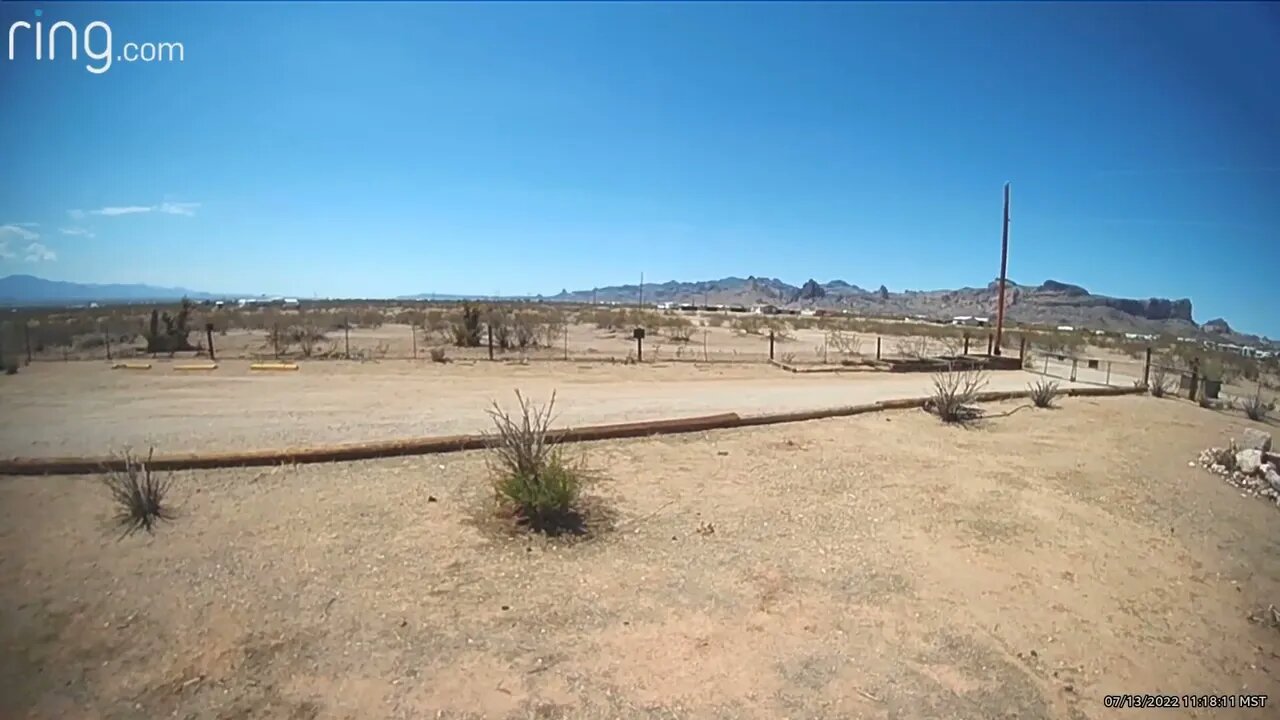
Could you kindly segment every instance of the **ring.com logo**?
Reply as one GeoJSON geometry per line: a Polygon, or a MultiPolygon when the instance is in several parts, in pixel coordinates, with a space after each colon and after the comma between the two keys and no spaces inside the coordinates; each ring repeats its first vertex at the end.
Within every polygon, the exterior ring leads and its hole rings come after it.
{"type": "Polygon", "coordinates": [[[58,60],[60,43],[64,49],[69,45],[69,51],[61,55],[73,61],[78,60],[80,51],[90,62],[84,66],[88,72],[100,75],[109,70],[114,62],[133,63],[156,63],[185,62],[185,48],[181,42],[127,42],[122,45],[118,54],[114,51],[112,27],[103,21],[94,21],[80,29],[68,21],[58,21],[45,29],[42,10],[36,9],[34,23],[22,20],[13,22],[8,29],[8,60],[14,61],[21,47],[29,43],[35,60],[58,60]]]}

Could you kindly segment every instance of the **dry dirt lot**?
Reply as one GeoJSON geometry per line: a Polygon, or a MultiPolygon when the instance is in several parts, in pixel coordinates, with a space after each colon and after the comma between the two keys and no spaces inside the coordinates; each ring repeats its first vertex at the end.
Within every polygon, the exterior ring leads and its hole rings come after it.
{"type": "Polygon", "coordinates": [[[919,410],[789,425],[574,446],[609,477],[593,493],[613,510],[614,529],[572,544],[503,534],[485,520],[490,494],[480,453],[279,469],[179,473],[172,494],[181,516],[152,535],[115,540],[103,489],[90,477],[0,478],[0,718],[953,718],[1272,717],[1280,695],[1280,632],[1247,619],[1280,599],[1280,511],[1264,501],[1245,497],[1188,462],[1203,448],[1239,434],[1246,421],[1170,399],[1065,399],[1058,411],[1021,410],[966,429],[945,426],[919,410]],[[1183,712],[1105,709],[1104,693],[1268,693],[1269,709],[1183,712]]]}
{"type": "MultiPolygon", "coordinates": [[[[512,405],[516,388],[540,402],[557,392],[558,425],[571,425],[648,420],[729,412],[753,413],[815,409],[926,395],[932,382],[929,374],[848,373],[798,376],[767,365],[664,363],[644,366],[545,362],[523,365],[486,362],[442,365],[404,360],[379,363],[311,362],[296,372],[250,372],[245,361],[223,362],[215,373],[179,373],[164,361],[145,372],[116,370],[94,363],[36,363],[14,376],[0,377],[0,457],[26,457],[112,454],[130,446],[137,452],[154,445],[158,453],[277,448],[478,432],[492,428],[486,410],[494,400],[512,405]]],[[[989,390],[1022,390],[1037,376],[1017,371],[991,374],[989,390]]]]}

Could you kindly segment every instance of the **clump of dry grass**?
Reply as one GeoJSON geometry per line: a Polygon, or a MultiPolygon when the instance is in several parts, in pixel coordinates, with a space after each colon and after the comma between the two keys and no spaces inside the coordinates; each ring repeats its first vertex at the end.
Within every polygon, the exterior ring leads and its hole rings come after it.
{"type": "Polygon", "coordinates": [[[1029,396],[1034,406],[1038,408],[1051,408],[1059,392],[1059,383],[1045,380],[1038,380],[1028,386],[1029,392],[1029,396]]]}
{"type": "Polygon", "coordinates": [[[1150,395],[1157,398],[1161,398],[1165,396],[1169,390],[1169,380],[1167,371],[1162,366],[1152,366],[1149,387],[1149,391],[1150,395]]]}
{"type": "Polygon", "coordinates": [[[953,367],[933,376],[934,391],[926,407],[946,423],[961,423],[976,419],[980,416],[980,411],[972,406],[978,394],[988,381],[985,373],[975,370],[958,370],[953,367]]]}
{"type": "Polygon", "coordinates": [[[438,363],[445,363],[449,362],[445,348],[442,347],[430,348],[430,357],[433,362],[438,363]]]}
{"type": "Polygon", "coordinates": [[[487,459],[494,489],[499,499],[510,507],[520,522],[533,530],[553,535],[585,532],[584,520],[578,506],[583,488],[589,478],[589,473],[581,464],[568,461],[550,433],[555,397],[554,392],[546,406],[535,406],[517,390],[518,410],[514,415],[505,411],[495,402],[488,412],[495,426],[493,446],[487,459]]]}
{"type": "Polygon", "coordinates": [[[1240,404],[1243,411],[1248,418],[1252,420],[1261,422],[1266,420],[1270,412],[1275,409],[1275,403],[1270,401],[1263,400],[1261,396],[1261,388],[1260,386],[1253,397],[1243,399],[1240,404]]]}
{"type": "Polygon", "coordinates": [[[103,479],[104,485],[108,488],[112,502],[116,507],[115,520],[123,529],[123,537],[141,529],[151,533],[159,520],[170,520],[174,517],[165,501],[171,482],[170,478],[162,478],[152,473],[150,465],[154,452],[151,448],[145,461],[139,460],[126,451],[124,455],[125,470],[109,473],[103,479]]]}

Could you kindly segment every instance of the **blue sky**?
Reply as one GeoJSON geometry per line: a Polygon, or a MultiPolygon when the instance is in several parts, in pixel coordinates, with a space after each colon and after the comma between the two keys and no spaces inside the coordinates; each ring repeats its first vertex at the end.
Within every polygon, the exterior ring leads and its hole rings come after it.
{"type": "Polygon", "coordinates": [[[1027,284],[1054,278],[1113,295],[1192,297],[1197,321],[1223,315],[1243,330],[1280,336],[1276,281],[1280,247],[1280,4],[882,4],[343,4],[39,4],[3,2],[0,21],[71,21],[81,32],[94,19],[110,24],[115,53],[127,42],[182,42],[183,63],[114,64],[102,75],[87,72],[85,57],[35,60],[31,34],[18,35],[13,62],[0,55],[0,274],[25,273],[80,282],[142,282],[217,291],[333,296],[389,296],[411,293],[546,293],[632,282],[767,274],[798,284],[811,277],[900,290],[986,284],[998,271],[1001,186],[1013,181],[1010,278],[1027,284]]]}

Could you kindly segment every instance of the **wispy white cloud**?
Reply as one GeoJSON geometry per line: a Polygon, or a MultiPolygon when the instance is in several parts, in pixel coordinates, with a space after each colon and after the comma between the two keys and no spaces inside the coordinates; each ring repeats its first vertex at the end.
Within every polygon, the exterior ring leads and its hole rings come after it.
{"type": "Polygon", "coordinates": [[[105,216],[117,216],[133,214],[149,213],[154,209],[150,206],[117,206],[113,207],[106,207],[91,211],[91,214],[105,216]]]}
{"type": "Polygon", "coordinates": [[[83,219],[85,215],[85,211],[78,209],[67,210],[69,217],[75,220],[79,220],[83,219]]]}
{"type": "Polygon", "coordinates": [[[29,224],[24,223],[20,224],[14,223],[10,224],[0,225],[0,238],[15,237],[21,240],[28,241],[33,241],[40,237],[38,233],[27,228],[29,224]]]}
{"type": "Polygon", "coordinates": [[[194,216],[196,209],[200,208],[200,203],[184,202],[164,202],[155,209],[162,213],[187,216],[194,216]]]}
{"type": "MultiPolygon", "coordinates": [[[[201,203],[189,202],[171,202],[167,201],[156,205],[111,206],[89,211],[90,214],[102,216],[119,216],[137,214],[156,213],[185,216],[193,216],[201,203]]],[[[75,220],[83,217],[83,211],[73,210],[68,212],[75,220]]]]}
{"type": "Polygon", "coordinates": [[[70,228],[60,228],[60,232],[65,235],[91,238],[95,237],[95,233],[83,228],[74,227],[70,228]]]}
{"type": "Polygon", "coordinates": [[[0,260],[8,260],[15,257],[14,253],[10,250],[8,240],[0,239],[0,260]]]}
{"type": "Polygon", "coordinates": [[[57,260],[57,256],[55,252],[43,244],[36,242],[32,242],[26,246],[26,252],[25,261],[33,263],[44,262],[52,262],[57,260]]]}

